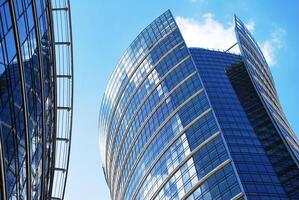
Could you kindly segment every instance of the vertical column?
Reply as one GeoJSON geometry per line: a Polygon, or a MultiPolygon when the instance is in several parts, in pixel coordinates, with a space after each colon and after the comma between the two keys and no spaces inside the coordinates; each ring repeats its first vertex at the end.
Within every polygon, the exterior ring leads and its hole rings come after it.
{"type": "Polygon", "coordinates": [[[40,199],[45,199],[46,198],[45,193],[45,188],[46,182],[45,175],[46,165],[45,167],[46,153],[46,140],[45,117],[45,106],[44,87],[44,77],[43,66],[41,49],[41,45],[39,27],[39,23],[37,14],[36,1],[37,0],[32,0],[33,18],[34,16],[35,29],[36,37],[37,49],[39,68],[40,83],[41,91],[42,111],[42,181],[41,194],[40,199]]]}
{"type": "Polygon", "coordinates": [[[47,179],[50,180],[48,184],[49,189],[48,191],[47,198],[52,198],[52,194],[54,182],[55,164],[56,141],[57,123],[57,94],[56,73],[56,56],[55,52],[54,35],[54,28],[52,10],[52,5],[51,0],[46,0],[46,4],[48,15],[47,14],[49,24],[50,36],[49,34],[50,39],[51,51],[51,60],[50,60],[52,67],[53,78],[54,96],[54,103],[53,101],[54,107],[54,118],[53,116],[54,125],[53,130],[51,134],[51,141],[52,141],[51,145],[52,151],[49,156],[50,156],[49,161],[49,176],[51,176],[47,179]]]}
{"type": "Polygon", "coordinates": [[[25,157],[26,163],[26,190],[27,200],[31,200],[31,162],[30,157],[31,159],[30,150],[30,141],[28,125],[27,105],[26,92],[25,84],[24,71],[24,67],[22,61],[22,57],[21,53],[18,29],[16,19],[14,4],[14,0],[9,0],[9,5],[12,19],[12,23],[13,27],[15,40],[16,44],[17,57],[19,68],[20,77],[23,106],[24,119],[25,135],[25,139],[26,159],[25,157]]]}
{"type": "MultiPolygon", "coordinates": [[[[4,167],[4,160],[2,150],[2,139],[0,136],[0,181],[1,185],[0,190],[1,190],[0,197],[1,199],[6,200],[6,188],[4,167]]],[[[2,134],[1,131],[0,129],[0,134],[2,134]]]]}

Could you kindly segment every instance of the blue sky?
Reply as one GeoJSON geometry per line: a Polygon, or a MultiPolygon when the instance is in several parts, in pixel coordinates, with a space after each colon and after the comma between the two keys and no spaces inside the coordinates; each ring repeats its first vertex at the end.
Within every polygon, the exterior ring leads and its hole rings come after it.
{"type": "Polygon", "coordinates": [[[247,1],[239,0],[233,1],[217,0],[153,0],[149,1],[139,0],[113,0],[90,0],[86,1],[78,0],[71,0],[74,48],[75,80],[74,121],[70,169],[66,194],[66,199],[78,200],[87,199],[99,199],[104,200],[109,199],[109,193],[102,173],[99,150],[98,121],[100,102],[109,78],[118,60],[129,45],[142,29],[163,12],[170,9],[177,20],[181,28],[186,41],[189,46],[196,46],[222,49],[227,48],[232,44],[234,39],[231,33],[233,14],[237,14],[252,30],[254,36],[264,50],[271,67],[282,106],[293,129],[298,135],[299,131],[299,103],[299,70],[298,63],[299,53],[298,49],[299,41],[298,10],[299,2],[288,0],[283,1],[275,0],[255,0],[247,1]],[[213,29],[209,28],[212,24],[213,29]]]}

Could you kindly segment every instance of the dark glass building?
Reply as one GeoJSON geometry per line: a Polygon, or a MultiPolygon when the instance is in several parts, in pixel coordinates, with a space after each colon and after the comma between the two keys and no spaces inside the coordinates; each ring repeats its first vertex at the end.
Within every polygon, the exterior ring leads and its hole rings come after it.
{"type": "Polygon", "coordinates": [[[199,48],[188,48],[171,13],[167,11],[154,21],[139,34],[123,55],[111,77],[101,104],[99,125],[101,154],[104,172],[112,199],[234,199],[299,199],[299,143],[283,113],[269,68],[257,44],[242,22],[235,16],[235,31],[241,55],[199,48]]]}
{"type": "Polygon", "coordinates": [[[53,1],[49,0],[0,0],[0,196],[0,200],[16,199],[20,200],[55,199],[63,199],[68,170],[72,116],[73,77],[71,29],[69,4],[68,0],[53,1]]]}

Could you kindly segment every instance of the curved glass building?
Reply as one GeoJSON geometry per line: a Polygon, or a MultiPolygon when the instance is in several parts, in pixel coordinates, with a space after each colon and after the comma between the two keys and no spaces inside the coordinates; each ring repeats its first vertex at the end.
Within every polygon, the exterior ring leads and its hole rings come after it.
{"type": "Polygon", "coordinates": [[[116,67],[109,82],[101,104],[99,125],[101,154],[104,172],[112,199],[244,199],[296,199],[299,195],[298,141],[286,119],[281,108],[269,68],[257,44],[241,21],[235,17],[235,30],[241,55],[199,48],[188,48],[171,13],[167,11],[154,21],[141,32],[125,52],[116,67]]]}
{"type": "Polygon", "coordinates": [[[68,170],[72,117],[73,75],[70,9],[68,0],[53,1],[49,0],[30,0],[26,1],[0,0],[0,7],[0,196],[0,200],[13,199],[27,200],[36,199],[63,199],[68,170]]]}

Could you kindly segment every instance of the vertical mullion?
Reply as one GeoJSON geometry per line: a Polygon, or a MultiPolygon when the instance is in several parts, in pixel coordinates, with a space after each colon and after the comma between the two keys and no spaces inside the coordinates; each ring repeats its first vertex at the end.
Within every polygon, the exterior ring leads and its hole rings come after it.
{"type": "Polygon", "coordinates": [[[25,140],[26,156],[25,161],[26,159],[26,190],[27,200],[31,200],[31,164],[30,141],[28,125],[27,101],[26,92],[25,82],[24,71],[24,67],[22,61],[21,47],[20,45],[19,36],[16,18],[14,5],[14,1],[13,0],[9,0],[9,6],[12,18],[12,24],[14,33],[16,49],[17,51],[17,58],[19,67],[20,79],[20,83],[22,95],[23,105],[24,122],[25,134],[25,140]]]}
{"type": "MultiPolygon", "coordinates": [[[[5,179],[4,164],[4,160],[2,148],[2,137],[0,137],[0,178],[1,186],[0,190],[2,190],[1,195],[3,196],[0,196],[1,199],[6,200],[6,186],[5,179]]],[[[0,132],[2,136],[1,128],[0,131],[0,132]]]]}
{"type": "Polygon", "coordinates": [[[46,165],[45,167],[46,151],[46,141],[45,116],[46,118],[45,111],[45,106],[44,87],[43,81],[44,79],[43,66],[41,48],[41,44],[39,28],[39,24],[35,0],[32,0],[33,18],[34,18],[35,28],[36,39],[38,56],[39,70],[40,81],[41,95],[42,115],[42,182],[41,195],[41,199],[45,199],[45,173],[46,165]]]}
{"type": "Polygon", "coordinates": [[[56,57],[55,53],[54,36],[53,13],[52,15],[52,4],[51,0],[46,0],[46,5],[48,14],[47,15],[49,25],[49,29],[50,35],[49,34],[50,39],[51,49],[51,61],[53,77],[53,82],[54,92],[53,97],[54,95],[54,114],[53,118],[54,124],[53,130],[51,131],[52,151],[52,155],[49,155],[51,158],[50,162],[51,166],[49,166],[50,174],[50,182],[49,193],[47,198],[51,198],[52,197],[52,193],[54,182],[55,163],[56,149],[56,144],[57,114],[57,93],[56,72],[56,57]]]}

